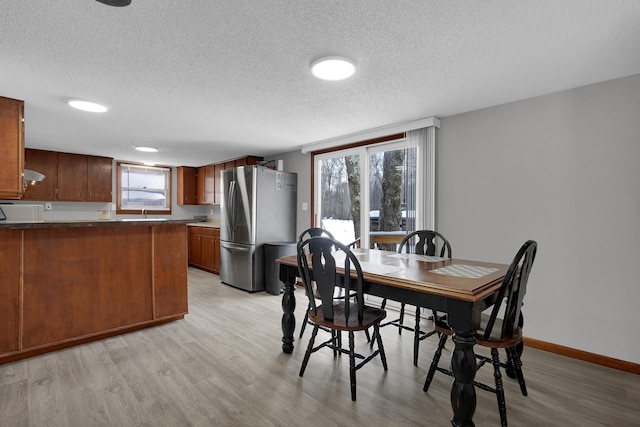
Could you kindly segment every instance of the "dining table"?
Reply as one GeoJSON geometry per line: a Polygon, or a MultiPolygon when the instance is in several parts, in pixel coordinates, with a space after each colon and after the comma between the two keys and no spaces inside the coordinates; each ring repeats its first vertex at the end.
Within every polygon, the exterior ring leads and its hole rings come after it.
{"type": "MultiPolygon", "coordinates": [[[[452,426],[474,426],[473,417],[476,406],[476,395],[473,383],[476,371],[476,359],[474,351],[475,340],[474,333],[480,326],[481,313],[493,305],[509,265],[486,262],[447,258],[362,248],[352,249],[363,269],[364,290],[368,294],[446,313],[448,322],[454,333],[453,337],[454,347],[451,358],[451,368],[454,379],[451,386],[452,426]]],[[[296,255],[278,258],[280,278],[284,285],[282,300],[282,351],[290,354],[294,349],[295,309],[296,305],[295,290],[299,275],[296,255]]]]}

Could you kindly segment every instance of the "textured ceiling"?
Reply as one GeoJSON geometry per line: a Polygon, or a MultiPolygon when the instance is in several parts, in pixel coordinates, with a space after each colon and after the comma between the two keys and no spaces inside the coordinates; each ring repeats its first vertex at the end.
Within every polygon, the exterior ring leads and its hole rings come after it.
{"type": "Polygon", "coordinates": [[[0,95],[25,100],[26,147],[102,155],[133,161],[150,160],[169,165],[200,165],[248,154],[268,156],[318,141],[431,116],[441,117],[629,75],[640,73],[640,0],[511,0],[495,1],[411,0],[133,0],[129,7],[113,8],[91,0],[3,0],[0,7],[0,95]],[[311,76],[309,66],[314,59],[327,54],[349,56],[359,67],[353,78],[340,82],[323,82],[311,76]],[[110,107],[109,113],[98,115],[72,110],[64,103],[71,97],[97,101],[110,107]],[[132,150],[133,145],[151,145],[162,149],[158,154],[141,154],[132,150]]]}

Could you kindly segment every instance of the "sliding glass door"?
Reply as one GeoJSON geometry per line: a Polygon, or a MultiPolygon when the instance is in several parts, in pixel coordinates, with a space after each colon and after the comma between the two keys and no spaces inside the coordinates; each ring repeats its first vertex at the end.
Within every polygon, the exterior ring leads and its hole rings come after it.
{"type": "Polygon", "coordinates": [[[358,239],[361,247],[396,250],[396,246],[405,234],[424,224],[420,207],[420,192],[424,190],[419,183],[420,144],[411,143],[407,137],[396,141],[315,155],[314,200],[314,225],[326,228],[337,239],[348,245],[358,239]]]}

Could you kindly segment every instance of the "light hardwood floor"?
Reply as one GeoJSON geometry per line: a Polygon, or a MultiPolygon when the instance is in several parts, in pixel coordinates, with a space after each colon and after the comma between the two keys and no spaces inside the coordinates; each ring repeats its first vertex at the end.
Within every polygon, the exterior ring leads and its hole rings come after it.
{"type": "MultiPolygon", "coordinates": [[[[395,328],[384,328],[382,333],[390,368],[386,374],[377,359],[358,371],[358,402],[350,401],[347,357],[333,358],[330,351],[323,350],[313,354],[304,377],[297,377],[309,333],[296,346],[292,355],[281,352],[281,298],[264,293],[250,294],[221,284],[217,275],[189,268],[189,314],[182,320],[34,357],[0,366],[0,426],[306,426],[320,423],[335,426],[448,426],[451,413],[449,399],[450,378],[437,374],[428,394],[421,390],[436,341],[430,338],[421,344],[419,368],[412,365],[412,340],[409,334],[398,335],[395,328]]],[[[517,382],[504,377],[510,426],[640,426],[640,376],[532,349],[525,349],[523,361],[529,396],[520,395],[517,382]]],[[[494,394],[479,390],[475,426],[494,426],[500,423],[494,394]]],[[[297,291],[297,315],[298,327],[306,305],[305,293],[297,291]]],[[[491,370],[488,366],[477,377],[491,382],[491,370]]],[[[367,349],[363,337],[359,344],[363,352],[367,349]]]]}

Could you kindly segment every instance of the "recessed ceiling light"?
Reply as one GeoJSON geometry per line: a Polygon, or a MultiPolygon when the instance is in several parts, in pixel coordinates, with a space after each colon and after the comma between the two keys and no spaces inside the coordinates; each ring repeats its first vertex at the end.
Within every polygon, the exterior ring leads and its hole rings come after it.
{"type": "Polygon", "coordinates": [[[155,163],[153,162],[144,161],[143,164],[147,166],[155,166],[155,163]]]}
{"type": "Polygon", "coordinates": [[[87,101],[81,100],[74,100],[68,100],[68,105],[76,109],[89,112],[93,112],[100,113],[108,111],[107,107],[103,105],[87,101]]]}
{"type": "Polygon", "coordinates": [[[347,58],[335,56],[321,58],[313,62],[311,69],[314,76],[320,79],[334,81],[346,79],[355,73],[355,65],[353,61],[347,58]]]}
{"type": "Polygon", "coordinates": [[[159,151],[158,149],[154,147],[140,146],[135,146],[137,147],[133,147],[138,151],[147,152],[154,152],[154,153],[159,151]]]}
{"type": "Polygon", "coordinates": [[[97,0],[97,1],[106,5],[117,7],[122,7],[130,5],[131,1],[132,0],[97,0]]]}

